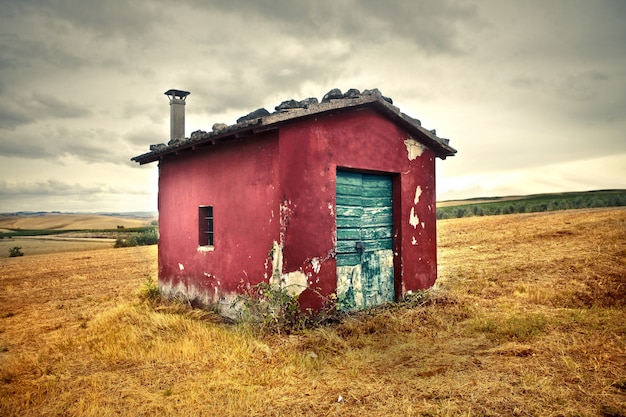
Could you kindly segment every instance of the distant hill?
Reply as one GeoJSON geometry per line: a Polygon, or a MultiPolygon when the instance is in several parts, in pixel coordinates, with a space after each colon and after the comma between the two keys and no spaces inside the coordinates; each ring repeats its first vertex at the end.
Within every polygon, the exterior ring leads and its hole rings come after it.
{"type": "Polygon", "coordinates": [[[522,196],[485,197],[437,202],[437,219],[457,218],[478,216],[538,212],[573,209],[626,206],[626,189],[617,189],[615,190],[601,190],[581,192],[573,192],[538,194],[522,196]]]}
{"type": "Polygon", "coordinates": [[[133,228],[149,226],[151,221],[155,220],[157,216],[146,217],[129,214],[125,216],[114,214],[105,215],[101,214],[78,214],[35,212],[23,212],[21,213],[10,213],[0,214],[0,229],[13,230],[17,229],[30,230],[82,230],[105,229],[115,229],[119,227],[129,228],[133,228]]]}

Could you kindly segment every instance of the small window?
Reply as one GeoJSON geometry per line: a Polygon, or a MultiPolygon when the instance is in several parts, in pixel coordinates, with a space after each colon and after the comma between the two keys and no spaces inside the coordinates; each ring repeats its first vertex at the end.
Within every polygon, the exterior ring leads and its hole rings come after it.
{"type": "Polygon", "coordinates": [[[199,246],[214,246],[214,227],[213,206],[199,206],[199,246]]]}

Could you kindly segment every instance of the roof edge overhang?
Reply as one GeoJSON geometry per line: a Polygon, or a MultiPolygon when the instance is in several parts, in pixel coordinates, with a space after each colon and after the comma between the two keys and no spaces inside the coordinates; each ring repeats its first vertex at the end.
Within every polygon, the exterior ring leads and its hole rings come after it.
{"type": "Polygon", "coordinates": [[[141,165],[160,160],[166,157],[172,156],[221,143],[243,138],[254,134],[277,129],[282,125],[296,120],[308,118],[325,114],[342,112],[359,108],[372,108],[403,128],[416,140],[432,150],[438,158],[444,159],[449,156],[453,156],[457,151],[448,144],[448,140],[437,137],[435,133],[422,127],[420,121],[405,114],[381,97],[372,95],[346,99],[337,99],[312,105],[306,108],[298,108],[280,111],[261,117],[249,119],[214,132],[193,132],[190,138],[178,140],[170,145],[153,145],[150,152],[131,158],[132,161],[137,162],[141,165]]]}

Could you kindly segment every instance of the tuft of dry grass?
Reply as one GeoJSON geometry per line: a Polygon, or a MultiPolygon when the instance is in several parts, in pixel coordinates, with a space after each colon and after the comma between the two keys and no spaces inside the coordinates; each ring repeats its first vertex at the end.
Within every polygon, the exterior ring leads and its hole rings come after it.
{"type": "Polygon", "coordinates": [[[290,335],[255,336],[239,326],[226,324],[212,313],[169,302],[154,302],[145,297],[146,276],[156,276],[156,247],[140,247],[4,259],[0,260],[0,415],[17,416],[67,415],[72,416],[146,415],[310,416],[501,416],[626,416],[626,329],[625,298],[626,209],[593,210],[446,220],[439,222],[440,274],[437,287],[409,301],[348,315],[338,323],[290,335]]]}

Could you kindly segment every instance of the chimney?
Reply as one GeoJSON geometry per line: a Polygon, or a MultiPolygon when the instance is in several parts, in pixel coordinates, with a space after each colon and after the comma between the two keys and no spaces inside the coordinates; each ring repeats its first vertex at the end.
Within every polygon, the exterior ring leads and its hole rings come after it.
{"type": "Polygon", "coordinates": [[[168,96],[170,101],[170,140],[185,138],[185,103],[186,96],[190,94],[190,92],[179,90],[171,89],[163,93],[168,96]]]}

